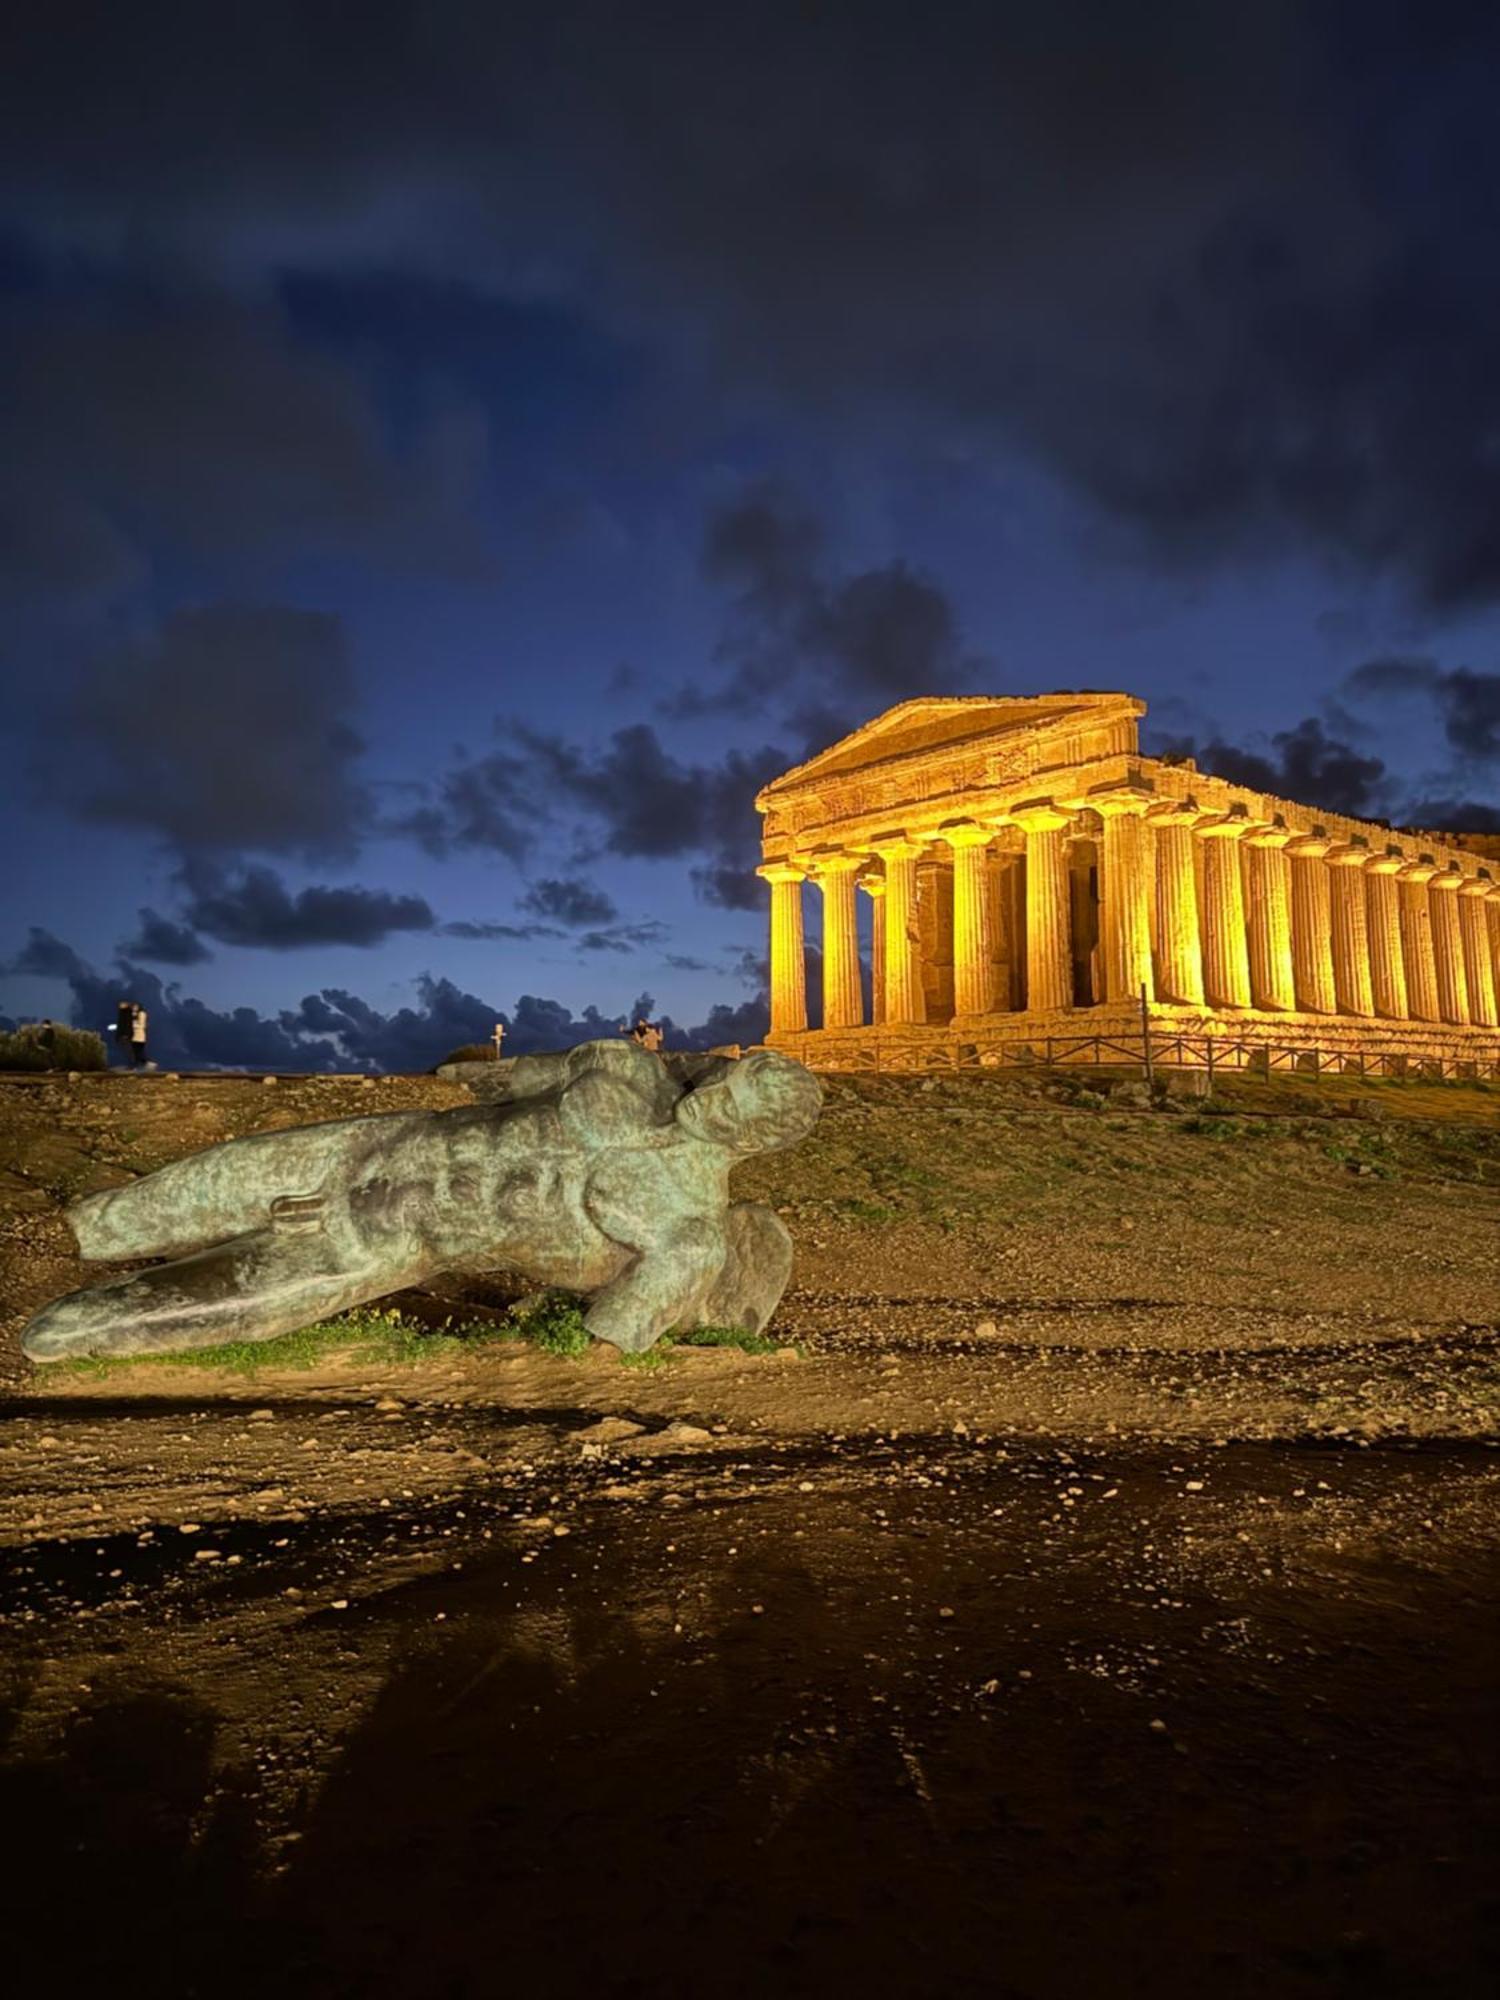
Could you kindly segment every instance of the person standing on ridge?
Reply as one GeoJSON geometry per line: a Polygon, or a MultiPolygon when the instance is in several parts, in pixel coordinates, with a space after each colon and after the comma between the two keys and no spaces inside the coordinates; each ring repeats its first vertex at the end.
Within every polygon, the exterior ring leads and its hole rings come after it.
{"type": "Polygon", "coordinates": [[[130,1034],[130,1042],[133,1065],[138,1068],[145,1065],[147,1058],[147,1040],[148,1018],[147,1009],[133,1004],[130,1034]]]}

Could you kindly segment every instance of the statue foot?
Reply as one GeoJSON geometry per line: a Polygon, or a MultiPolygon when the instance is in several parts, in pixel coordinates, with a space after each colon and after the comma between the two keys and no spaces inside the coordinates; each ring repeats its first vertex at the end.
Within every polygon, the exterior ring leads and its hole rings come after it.
{"type": "Polygon", "coordinates": [[[74,1291],[40,1312],[23,1331],[22,1350],[31,1361],[48,1364],[86,1356],[129,1355],[223,1345],[236,1340],[263,1341],[308,1325],[383,1291],[383,1274],[348,1270],[327,1237],[279,1227],[249,1235],[161,1266],[74,1291]]]}
{"type": "Polygon", "coordinates": [[[31,1361],[44,1364],[85,1357],[96,1351],[89,1317],[69,1308],[86,1294],[74,1293],[57,1302],[32,1319],[24,1331],[21,1344],[23,1354],[31,1361]]]}

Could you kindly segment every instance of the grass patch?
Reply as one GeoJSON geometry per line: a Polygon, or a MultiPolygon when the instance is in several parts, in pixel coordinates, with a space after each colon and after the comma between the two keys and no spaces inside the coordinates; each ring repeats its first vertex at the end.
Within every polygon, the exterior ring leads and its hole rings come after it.
{"type": "Polygon", "coordinates": [[[550,1292],[537,1299],[527,1301],[511,1309],[510,1322],[516,1337],[524,1339],[545,1353],[562,1358],[578,1358],[589,1350],[593,1340],[585,1327],[582,1302],[574,1295],[562,1292],[550,1292]]]}
{"type": "Polygon", "coordinates": [[[765,1355],[777,1352],[779,1343],[760,1333],[739,1327],[708,1326],[680,1330],[660,1336],[652,1347],[640,1353],[621,1353],[621,1359],[627,1366],[651,1370],[668,1365],[676,1348],[687,1347],[724,1349],[733,1348],[751,1355],[765,1355]]]}
{"type": "Polygon", "coordinates": [[[672,1336],[663,1334],[651,1348],[636,1353],[621,1351],[620,1358],[623,1365],[642,1370],[651,1371],[668,1365],[672,1357],[672,1350],[675,1343],[672,1336]]]}
{"type": "Polygon", "coordinates": [[[877,1226],[896,1221],[899,1212],[890,1206],[856,1197],[836,1200],[832,1205],[836,1214],[847,1220],[869,1226],[877,1226]]]}
{"type": "MultiPolygon", "coordinates": [[[[504,1320],[443,1321],[435,1326],[391,1308],[357,1308],[324,1322],[264,1341],[238,1341],[216,1347],[112,1357],[84,1357],[57,1364],[46,1372],[57,1377],[96,1378],[140,1367],[210,1369],[248,1377],[264,1371],[309,1369],[336,1358],[362,1364],[407,1365],[459,1357],[487,1344],[522,1341],[556,1358],[578,1359],[594,1346],[583,1320],[584,1301],[566,1292],[550,1292],[512,1307],[504,1320]]],[[[775,1352],[777,1343],[760,1334],[732,1327],[703,1327],[665,1335],[644,1354],[621,1356],[628,1364],[649,1369],[666,1365],[674,1346],[733,1347],[757,1355],[775,1352]]]]}
{"type": "Polygon", "coordinates": [[[779,1343],[762,1334],[744,1328],[708,1326],[686,1330],[670,1337],[679,1345],[715,1348],[733,1347],[750,1354],[769,1354],[777,1351],[779,1343]]]}
{"type": "Polygon", "coordinates": [[[520,1337],[510,1323],[493,1321],[445,1322],[435,1328],[401,1314],[398,1309],[359,1309],[266,1341],[236,1341],[221,1346],[113,1357],[85,1357],[59,1364],[48,1373],[61,1376],[102,1376],[137,1367],[212,1369],[248,1376],[265,1370],[309,1369],[337,1355],[362,1362],[411,1363],[460,1354],[481,1345],[520,1337]]]}
{"type": "Polygon", "coordinates": [[[1191,1115],[1182,1119],[1181,1130],[1200,1136],[1217,1139],[1232,1139],[1240,1136],[1241,1127],[1234,1119],[1220,1117],[1191,1115]]]}
{"type": "Polygon", "coordinates": [[[1396,1169],[1386,1156],[1390,1149],[1381,1137],[1361,1135],[1351,1144],[1326,1143],[1321,1150],[1326,1158],[1355,1172],[1384,1179],[1392,1179],[1395,1175],[1396,1169]]]}

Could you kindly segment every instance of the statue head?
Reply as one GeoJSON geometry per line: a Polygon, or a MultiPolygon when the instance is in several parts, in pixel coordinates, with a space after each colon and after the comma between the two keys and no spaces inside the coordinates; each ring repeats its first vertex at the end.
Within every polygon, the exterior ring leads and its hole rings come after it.
{"type": "Polygon", "coordinates": [[[678,1100],[675,1114],[678,1124],[699,1139],[745,1155],[790,1147],[806,1136],[817,1122],[822,1102],[822,1088],[816,1077],[801,1064],[772,1050],[758,1049],[741,1058],[722,1058],[716,1070],[678,1100]]]}

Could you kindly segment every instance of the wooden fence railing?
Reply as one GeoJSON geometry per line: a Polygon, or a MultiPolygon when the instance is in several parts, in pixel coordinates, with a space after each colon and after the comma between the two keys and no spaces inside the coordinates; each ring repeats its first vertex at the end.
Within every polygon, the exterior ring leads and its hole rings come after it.
{"type": "Polygon", "coordinates": [[[1293,1073],[1308,1077],[1343,1075],[1427,1078],[1500,1078],[1500,1049],[1464,1054],[1423,1054],[1353,1050],[1333,1045],[1273,1044],[1257,1039],[1154,1032],[1148,1035],[1049,1036],[1026,1041],[992,1043],[882,1040],[813,1054],[815,1068],[852,1072],[965,1070],[1071,1066],[1142,1068],[1148,1076],[1158,1069],[1177,1071],[1238,1071],[1253,1074],[1293,1073]]]}

